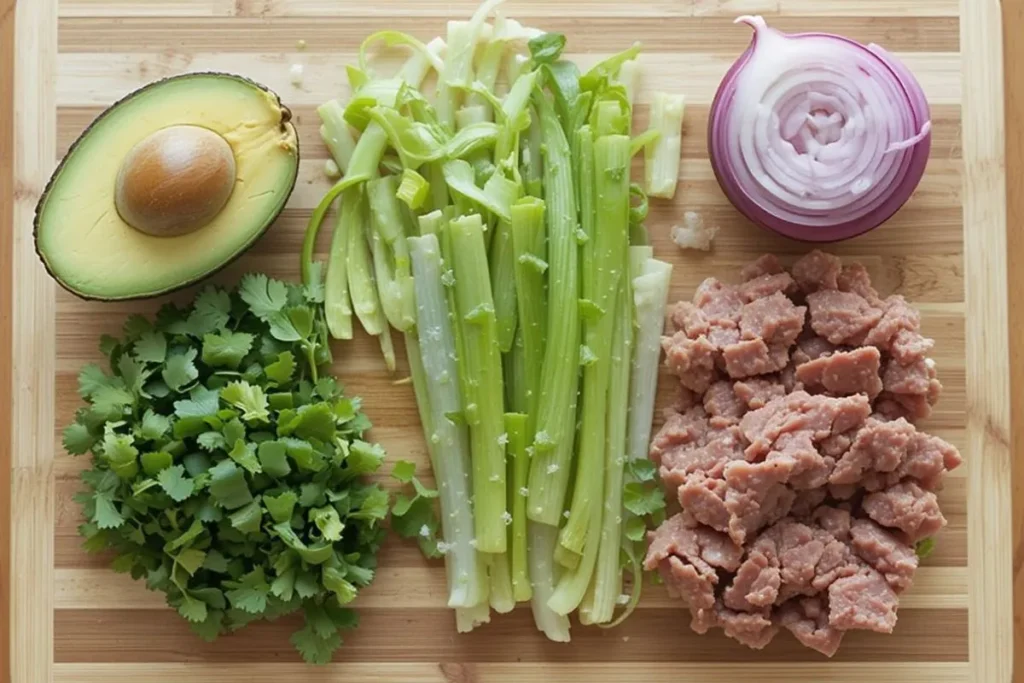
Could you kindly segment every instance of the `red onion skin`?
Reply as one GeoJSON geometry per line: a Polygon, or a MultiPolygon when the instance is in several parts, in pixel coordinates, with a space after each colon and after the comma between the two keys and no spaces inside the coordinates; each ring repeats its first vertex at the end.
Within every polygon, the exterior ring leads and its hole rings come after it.
{"type": "MultiPolygon", "coordinates": [[[[756,33],[751,44],[726,73],[712,102],[709,118],[707,143],[713,171],[724,193],[737,210],[758,226],[796,240],[819,243],[840,241],[861,235],[874,229],[890,219],[910,198],[923,176],[931,148],[931,134],[904,154],[900,167],[898,186],[880,204],[867,214],[856,219],[827,226],[812,226],[796,224],[776,216],[757,205],[732,177],[728,169],[719,161],[728,157],[725,153],[717,153],[721,136],[716,133],[724,129],[723,120],[730,110],[729,105],[736,93],[735,81],[737,75],[751,58],[757,38],[756,33]]],[[[811,33],[787,34],[785,38],[794,40],[811,37],[832,39],[843,42],[871,53],[886,67],[909,100],[916,129],[920,129],[930,118],[929,105],[916,79],[906,66],[878,46],[867,46],[840,35],[815,32],[811,33]]]]}

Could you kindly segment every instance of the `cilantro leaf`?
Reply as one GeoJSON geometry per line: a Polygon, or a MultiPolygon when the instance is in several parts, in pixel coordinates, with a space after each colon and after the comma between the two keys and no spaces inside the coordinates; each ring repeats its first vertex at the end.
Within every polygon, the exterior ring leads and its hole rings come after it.
{"type": "Polygon", "coordinates": [[[200,433],[196,440],[201,449],[208,451],[212,451],[220,449],[227,450],[227,441],[222,433],[214,431],[200,433]]]}
{"type": "Polygon", "coordinates": [[[135,342],[133,349],[135,356],[139,361],[147,363],[163,363],[166,357],[167,347],[167,343],[165,335],[159,332],[153,331],[147,331],[141,335],[139,339],[135,342]]]}
{"type": "Polygon", "coordinates": [[[152,331],[153,327],[149,320],[143,316],[138,314],[131,314],[125,321],[122,328],[123,334],[127,342],[132,342],[148,332],[152,331]]]}
{"type": "Polygon", "coordinates": [[[199,622],[204,622],[208,617],[207,606],[204,602],[192,598],[185,593],[183,602],[178,608],[178,613],[187,620],[194,623],[199,622]]]}
{"type": "Polygon", "coordinates": [[[328,507],[315,508],[310,511],[310,519],[320,531],[324,539],[333,542],[340,541],[342,533],[344,529],[344,525],[340,520],[337,510],[333,507],[327,506],[328,507]]]}
{"type": "Polygon", "coordinates": [[[180,502],[190,497],[194,490],[194,481],[186,476],[183,465],[175,465],[175,466],[164,469],[157,475],[157,479],[161,487],[173,500],[180,502]]]}
{"type": "Polygon", "coordinates": [[[411,482],[415,473],[415,466],[412,462],[404,460],[395,461],[391,474],[392,477],[402,483],[406,483],[407,484],[411,482]]]}
{"type": "Polygon", "coordinates": [[[161,374],[164,381],[172,391],[178,391],[198,378],[198,371],[194,363],[198,351],[194,348],[189,348],[183,353],[172,353],[167,359],[161,374]]]}
{"type": "Polygon", "coordinates": [[[279,386],[289,383],[292,379],[295,368],[295,356],[289,351],[285,351],[278,354],[276,361],[266,366],[264,370],[267,378],[275,383],[279,386]]]}
{"type": "Polygon", "coordinates": [[[114,386],[115,379],[109,376],[96,364],[87,364],[81,368],[78,378],[79,393],[82,397],[87,399],[93,397],[98,390],[105,387],[110,387],[114,386]]]}
{"type": "Polygon", "coordinates": [[[182,418],[193,417],[206,417],[218,413],[220,390],[197,386],[190,391],[188,399],[175,401],[174,408],[175,415],[182,418]]]}
{"type": "Polygon", "coordinates": [[[623,492],[623,504],[625,508],[634,514],[642,517],[656,512],[665,508],[664,494],[660,488],[648,488],[637,482],[631,482],[625,485],[623,492]]]}
{"type": "Polygon", "coordinates": [[[156,441],[163,438],[170,428],[170,420],[167,416],[156,413],[151,409],[147,409],[143,416],[141,425],[138,431],[138,437],[143,440],[150,441],[156,441]]]}
{"type": "Polygon", "coordinates": [[[321,665],[330,663],[334,652],[343,642],[338,632],[326,637],[317,635],[307,620],[307,625],[293,634],[290,639],[307,663],[321,665]]]}
{"type": "Polygon", "coordinates": [[[125,520],[121,514],[114,505],[112,500],[106,494],[96,493],[94,497],[95,505],[95,511],[91,519],[98,529],[112,529],[117,528],[124,524],[125,520]]]}
{"type": "Polygon", "coordinates": [[[251,334],[240,332],[231,332],[225,331],[217,334],[209,333],[203,336],[202,360],[205,364],[214,367],[225,367],[235,370],[241,364],[242,360],[249,352],[252,346],[254,338],[251,334]]]}
{"type": "Polygon", "coordinates": [[[269,322],[272,317],[281,312],[287,303],[287,288],[285,284],[279,281],[271,279],[262,274],[249,274],[242,278],[239,288],[240,297],[249,307],[252,313],[265,322],[269,322]]]}
{"type": "Polygon", "coordinates": [[[229,453],[229,457],[249,472],[255,474],[262,472],[262,468],[256,454],[256,444],[252,443],[248,443],[240,439],[237,440],[229,453]]]}
{"type": "Polygon", "coordinates": [[[227,325],[231,306],[230,297],[224,290],[212,286],[208,286],[199,293],[193,305],[193,309],[188,317],[186,325],[187,333],[197,338],[221,328],[227,325]]]}
{"type": "Polygon", "coordinates": [[[87,453],[97,441],[98,437],[94,436],[85,425],[78,422],[73,422],[64,429],[62,439],[63,447],[68,453],[77,455],[87,453]]]}
{"type": "Polygon", "coordinates": [[[266,580],[264,571],[262,567],[257,568],[244,575],[237,581],[226,581],[225,585],[232,589],[225,592],[225,596],[234,608],[253,614],[258,614],[266,610],[268,594],[270,593],[270,585],[266,580]]]}
{"type": "Polygon", "coordinates": [[[265,421],[269,419],[266,396],[260,387],[252,385],[245,381],[230,383],[221,390],[220,397],[224,400],[243,411],[242,419],[248,422],[257,421],[265,421]]]}

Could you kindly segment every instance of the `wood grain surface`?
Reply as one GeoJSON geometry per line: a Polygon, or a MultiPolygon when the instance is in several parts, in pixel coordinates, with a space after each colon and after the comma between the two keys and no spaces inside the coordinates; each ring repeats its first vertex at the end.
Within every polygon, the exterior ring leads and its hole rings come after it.
{"type": "MultiPolygon", "coordinates": [[[[962,448],[968,463],[952,475],[940,498],[950,523],[903,603],[895,635],[851,634],[831,663],[782,637],[758,654],[722,638],[690,634],[684,612],[657,588],[648,592],[637,615],[614,632],[576,627],[570,647],[543,642],[527,613],[521,609],[468,636],[457,637],[443,601],[443,572],[400,543],[387,543],[379,579],[361,600],[363,627],[350,635],[336,662],[314,680],[509,683],[547,680],[762,681],[1010,681],[1010,552],[1018,626],[1024,617],[1024,469],[1015,469],[1014,546],[1009,537],[1009,396],[1006,350],[1007,253],[1024,248],[1024,135],[1019,124],[1007,130],[1010,230],[1004,235],[1003,150],[998,2],[986,0],[949,0],[666,0],[632,3],[609,0],[509,0],[509,15],[569,35],[569,48],[583,65],[641,39],[647,48],[637,123],[644,125],[651,90],[684,90],[689,97],[679,195],[675,203],[651,203],[656,253],[677,263],[671,296],[684,299],[706,275],[728,276],[739,264],[765,250],[793,259],[806,247],[755,230],[736,216],[714,182],[702,136],[716,83],[749,37],[728,23],[738,13],[761,12],[783,30],[824,29],[883,44],[912,66],[934,106],[933,156],[920,190],[892,222],[868,235],[836,246],[836,253],[865,262],[882,291],[903,293],[922,310],[925,332],[937,339],[936,357],[946,393],[926,428],[962,448]],[[712,255],[686,256],[670,244],[666,229],[690,208],[723,228],[712,255]]],[[[380,28],[399,28],[429,39],[447,20],[470,14],[477,0],[379,0],[371,5],[343,0],[59,0],[19,0],[0,0],[0,93],[17,65],[15,96],[0,105],[19,108],[0,128],[0,271],[12,286],[0,286],[0,358],[14,361],[0,372],[0,404],[0,493],[11,487],[10,510],[0,501],[0,603],[4,606],[11,552],[17,570],[0,626],[0,662],[10,661],[13,682],[260,681],[309,677],[288,642],[294,621],[255,625],[209,646],[192,637],[184,623],[153,594],[81,551],[76,529],[81,516],[72,499],[84,461],[62,453],[59,433],[79,404],[74,381],[80,364],[96,359],[99,334],[116,333],[128,312],[153,313],[159,302],[88,303],[54,289],[32,255],[29,218],[39,190],[59,156],[102,107],[150,79],[190,70],[236,70],[271,85],[295,111],[304,153],[299,185],[280,221],[248,255],[216,279],[228,283],[250,269],[296,279],[301,230],[327,184],[320,172],[326,153],[317,137],[316,104],[346,91],[342,66],[352,60],[362,38],[380,28]],[[301,87],[289,83],[291,63],[306,67],[301,87]]],[[[339,350],[336,371],[351,392],[363,395],[380,440],[393,456],[427,463],[410,389],[387,376],[374,345],[361,338],[339,350]]],[[[1007,121],[1024,122],[1024,92],[1008,80],[1007,121]]],[[[1024,391],[1024,342],[1014,341],[1013,388],[1024,391]]],[[[1024,46],[1007,34],[1007,69],[1024,67],[1024,46]]],[[[1024,21],[1019,3],[1004,3],[1007,31],[1024,21]]],[[[1024,271],[1010,270],[1011,303],[1024,294],[1024,271]]],[[[1019,304],[1010,309],[1011,328],[1020,329],[1024,315],[1019,304]]],[[[1014,403],[1015,425],[1024,424],[1024,405],[1014,403]]],[[[1024,660],[1024,635],[1018,627],[1014,644],[1024,660]]]]}

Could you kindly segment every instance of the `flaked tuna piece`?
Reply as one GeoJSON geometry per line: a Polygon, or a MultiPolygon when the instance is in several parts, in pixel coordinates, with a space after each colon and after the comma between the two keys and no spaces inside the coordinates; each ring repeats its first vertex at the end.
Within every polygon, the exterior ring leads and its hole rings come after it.
{"type": "Polygon", "coordinates": [[[761,409],[747,413],[741,420],[740,426],[744,436],[750,443],[747,449],[747,458],[753,460],[767,455],[775,441],[781,434],[799,431],[811,431],[813,441],[820,441],[836,433],[843,433],[863,423],[870,413],[870,403],[866,396],[859,395],[841,398],[811,395],[805,392],[794,392],[784,397],[774,400],[761,409]]]}
{"type": "MultiPolygon", "coordinates": [[[[677,494],[680,505],[693,519],[722,533],[729,532],[731,517],[730,510],[726,507],[725,498],[729,488],[724,479],[717,477],[709,477],[701,471],[688,476],[678,485],[677,494]]],[[[742,543],[745,538],[745,533],[737,539],[734,535],[733,540],[742,543]]]]}
{"type": "Polygon", "coordinates": [[[807,301],[810,317],[810,324],[815,333],[823,337],[832,344],[858,344],[870,330],[877,325],[883,315],[883,310],[873,306],[861,296],[854,293],[823,289],[807,295],[807,301]]]}
{"type": "Polygon", "coordinates": [[[882,391],[883,382],[879,375],[881,367],[881,356],[879,350],[873,347],[863,347],[848,351],[839,351],[798,365],[796,369],[796,377],[810,391],[822,391],[834,396],[842,396],[862,393],[873,399],[882,391]]]}
{"type": "Polygon", "coordinates": [[[749,552],[732,581],[723,592],[723,601],[726,607],[738,611],[759,611],[771,607],[777,600],[781,583],[781,578],[777,557],[767,555],[755,545],[749,552]]]}
{"type": "Polygon", "coordinates": [[[647,570],[658,569],[664,578],[670,595],[682,598],[692,610],[711,609],[715,603],[715,586],[719,583],[717,568],[735,572],[739,567],[743,551],[724,535],[703,527],[690,528],[683,517],[675,515],[649,535],[649,546],[644,565],[647,570]]]}
{"type": "Polygon", "coordinates": [[[867,567],[855,575],[837,579],[828,588],[829,608],[829,625],[840,630],[868,630],[884,633],[891,633],[895,626],[897,618],[898,595],[877,571],[867,567]]]}
{"type": "Polygon", "coordinates": [[[823,456],[830,457],[837,460],[843,456],[850,448],[856,435],[857,428],[848,432],[837,433],[833,434],[819,442],[819,449],[823,456]]]}
{"type": "Polygon", "coordinates": [[[893,472],[905,460],[909,446],[916,434],[916,429],[904,419],[887,422],[882,422],[871,419],[857,434],[853,443],[843,456],[838,460],[830,478],[831,484],[848,485],[857,484],[868,472],[893,472]]]}
{"type": "Polygon", "coordinates": [[[836,539],[845,543],[849,540],[852,520],[849,510],[837,507],[827,506],[821,506],[814,510],[810,518],[824,530],[836,538],[836,539]]]}
{"type": "Polygon", "coordinates": [[[901,365],[910,365],[927,357],[934,347],[935,341],[923,336],[917,331],[904,329],[895,333],[890,342],[888,349],[893,359],[901,365]]]}
{"type": "Polygon", "coordinates": [[[702,335],[707,335],[710,330],[710,326],[707,319],[699,308],[690,302],[679,302],[671,309],[670,318],[674,330],[684,332],[686,336],[693,338],[702,335]]]}
{"type": "Polygon", "coordinates": [[[783,268],[777,257],[773,254],[764,254],[754,261],[741,269],[740,277],[743,282],[747,282],[766,275],[774,275],[784,273],[783,268]]]}
{"type": "Polygon", "coordinates": [[[814,250],[794,263],[791,273],[802,290],[809,293],[821,290],[838,290],[838,278],[842,269],[840,259],[834,255],[814,250]]]}
{"type": "Polygon", "coordinates": [[[863,508],[870,518],[882,526],[899,529],[910,543],[932,536],[943,528],[947,522],[941,511],[936,495],[932,492],[923,489],[915,482],[908,480],[881,491],[869,494],[863,500],[863,508]]]}
{"type": "Polygon", "coordinates": [[[788,515],[797,496],[794,490],[782,484],[775,484],[763,489],[755,489],[741,490],[728,487],[725,493],[725,507],[730,516],[727,530],[730,537],[741,546],[747,539],[754,537],[759,530],[776,522],[788,515]]]}
{"type": "Polygon", "coordinates": [[[778,603],[783,602],[796,595],[812,595],[822,592],[836,579],[856,572],[858,564],[847,546],[825,531],[791,519],[785,519],[762,533],[755,543],[755,547],[760,548],[770,557],[775,554],[780,568],[781,588],[778,603]]]}
{"type": "Polygon", "coordinates": [[[705,443],[709,427],[706,413],[701,406],[683,413],[671,414],[651,441],[650,452],[651,460],[660,465],[665,453],[680,447],[689,447],[705,443]]]}
{"type": "Polygon", "coordinates": [[[842,267],[837,279],[837,287],[840,291],[856,293],[872,304],[878,306],[882,301],[871,283],[870,275],[865,267],[857,262],[842,267]]]}
{"type": "Polygon", "coordinates": [[[837,347],[821,337],[811,335],[798,338],[796,346],[792,352],[792,361],[797,366],[820,358],[824,356],[830,355],[836,351],[837,347]]]}
{"type": "Polygon", "coordinates": [[[962,462],[962,457],[955,447],[939,437],[918,432],[913,439],[908,448],[907,456],[897,471],[902,477],[914,478],[923,488],[930,490],[938,490],[945,473],[958,467],[962,462]]]}
{"type": "Polygon", "coordinates": [[[725,381],[718,381],[710,386],[703,398],[704,408],[711,417],[711,425],[717,427],[738,423],[739,419],[747,412],[747,406],[735,395],[732,383],[725,381]]]}
{"type": "Polygon", "coordinates": [[[865,335],[863,343],[877,347],[885,352],[889,350],[897,334],[904,332],[914,333],[920,329],[920,315],[918,311],[910,306],[902,296],[892,295],[879,304],[876,293],[874,297],[862,295],[867,301],[883,310],[883,314],[879,322],[865,335]]]}
{"type": "Polygon", "coordinates": [[[934,362],[929,359],[922,359],[910,365],[900,365],[895,359],[891,359],[886,365],[882,380],[886,391],[893,394],[914,395],[928,395],[932,389],[932,382],[937,382],[934,362]]]}
{"type": "Polygon", "coordinates": [[[786,367],[788,363],[788,347],[783,345],[769,345],[762,339],[752,339],[730,344],[723,348],[722,355],[725,370],[730,377],[739,379],[778,372],[786,367]]]}
{"type": "Polygon", "coordinates": [[[662,347],[665,353],[667,366],[671,372],[679,377],[681,382],[686,388],[699,393],[705,392],[716,377],[715,362],[716,347],[703,335],[693,339],[687,338],[683,332],[677,332],[671,337],[662,337],[662,347]]]}
{"type": "Polygon", "coordinates": [[[806,307],[794,305],[792,301],[779,291],[769,296],[755,300],[743,306],[740,312],[739,324],[742,340],[762,339],[769,345],[791,346],[796,340],[804,326],[806,307]]]}
{"type": "Polygon", "coordinates": [[[791,600],[782,606],[778,612],[778,623],[788,629],[802,644],[831,658],[838,650],[845,632],[832,627],[829,623],[829,612],[826,604],[819,596],[798,598],[791,600]]]}
{"type": "Polygon", "coordinates": [[[809,517],[814,510],[823,503],[827,495],[827,491],[825,487],[820,488],[806,489],[798,492],[790,512],[791,516],[801,519],[809,517]]]}
{"type": "Polygon", "coordinates": [[[733,383],[732,389],[736,398],[745,404],[747,410],[756,410],[762,408],[773,399],[783,397],[786,393],[786,388],[779,380],[751,378],[733,383]]]}
{"type": "Polygon", "coordinates": [[[771,296],[778,293],[785,295],[792,295],[799,291],[791,275],[785,272],[776,274],[765,274],[745,282],[738,287],[739,294],[744,301],[750,302],[771,296]]]}
{"type": "Polygon", "coordinates": [[[693,302],[702,312],[711,324],[721,323],[727,321],[735,321],[744,303],[735,286],[725,284],[714,278],[707,278],[699,285],[694,297],[693,302]]]}
{"type": "Polygon", "coordinates": [[[670,493],[674,493],[678,487],[684,484],[690,475],[698,473],[705,477],[723,479],[725,466],[732,461],[744,458],[741,436],[737,427],[732,426],[719,430],[714,430],[707,433],[701,445],[682,445],[664,452],[661,458],[661,468],[660,472],[662,483],[670,493]]]}
{"type": "Polygon", "coordinates": [[[762,649],[770,643],[778,631],[778,627],[773,624],[770,618],[770,613],[766,610],[760,613],[743,612],[731,610],[718,602],[713,609],[694,612],[691,621],[691,628],[698,634],[705,634],[712,628],[722,628],[726,635],[753,649],[762,649]]]}
{"type": "Polygon", "coordinates": [[[913,548],[871,520],[858,519],[853,522],[851,528],[851,547],[858,556],[882,575],[895,591],[900,592],[910,587],[918,565],[919,559],[913,548]]]}

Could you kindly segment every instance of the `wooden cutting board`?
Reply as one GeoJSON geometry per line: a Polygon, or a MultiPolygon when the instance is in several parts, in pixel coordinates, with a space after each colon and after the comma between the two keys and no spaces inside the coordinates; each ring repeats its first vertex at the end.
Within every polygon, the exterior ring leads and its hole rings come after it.
{"type": "MultiPolygon", "coordinates": [[[[946,391],[926,429],[958,445],[966,459],[940,496],[950,523],[905,598],[894,635],[851,633],[832,662],[781,636],[764,652],[753,652],[718,635],[692,635],[686,612],[656,587],[648,590],[639,610],[624,626],[611,631],[575,627],[570,646],[547,643],[535,632],[528,610],[518,610],[467,636],[456,636],[452,615],[443,605],[444,571],[421,559],[417,550],[393,541],[384,548],[379,578],[360,601],[362,624],[326,670],[305,668],[288,642],[294,621],[255,625],[211,645],[201,643],[160,599],[79,549],[79,508],[71,501],[84,461],[63,454],[58,433],[78,405],[74,379],[81,364],[97,359],[96,341],[101,333],[117,333],[126,314],[154,312],[160,302],[100,303],[79,301],[52,284],[34,257],[30,225],[34,204],[55,163],[86,124],[106,106],[146,81],[186,71],[233,70],[272,86],[295,111],[304,151],[298,188],[280,221],[249,254],[216,279],[228,283],[252,268],[296,279],[301,231],[327,184],[320,173],[326,153],[317,136],[316,104],[345,93],[343,65],[352,61],[362,37],[382,28],[401,29],[427,39],[443,31],[445,20],[469,16],[476,0],[21,0],[14,8],[14,163],[4,154],[0,175],[13,189],[13,233],[0,235],[0,264],[11,264],[10,338],[11,368],[2,367],[0,426],[4,446],[0,485],[10,475],[12,495],[0,505],[0,534],[10,532],[10,651],[0,650],[15,683],[311,680],[515,683],[531,681],[883,681],[1004,683],[1011,680],[1011,546],[1007,289],[1000,17],[998,0],[611,0],[510,0],[506,11],[525,23],[568,34],[570,51],[584,65],[639,40],[646,46],[638,119],[644,125],[651,90],[683,91],[689,96],[680,190],[674,203],[652,203],[650,226],[658,256],[676,263],[672,299],[686,298],[704,276],[729,276],[741,263],[767,250],[793,259],[807,247],[759,232],[731,210],[713,179],[704,142],[708,106],[723,72],[749,41],[748,31],[729,24],[738,13],[761,13],[783,31],[824,30],[883,45],[898,54],[919,77],[933,105],[933,158],[915,198],[882,229],[835,247],[836,253],[865,262],[883,293],[900,292],[921,309],[946,391]],[[711,255],[683,255],[668,241],[668,228],[691,209],[722,229],[711,255]],[[288,72],[293,63],[305,65],[302,85],[291,85],[288,72]]],[[[380,440],[392,454],[428,466],[411,390],[386,374],[374,344],[362,338],[337,349],[335,370],[352,393],[363,395],[380,440]]],[[[0,35],[0,49],[11,50],[10,32],[0,35]]]]}

